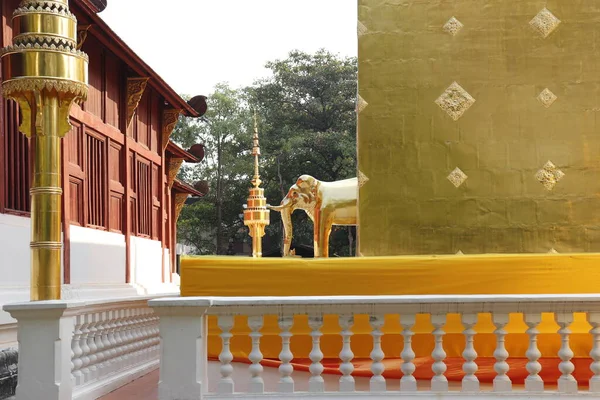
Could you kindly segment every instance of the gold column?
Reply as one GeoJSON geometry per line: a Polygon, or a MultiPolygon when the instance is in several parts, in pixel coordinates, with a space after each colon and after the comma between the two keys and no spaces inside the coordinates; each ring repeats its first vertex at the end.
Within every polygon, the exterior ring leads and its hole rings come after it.
{"type": "Polygon", "coordinates": [[[33,140],[35,145],[33,182],[30,192],[31,200],[31,300],[41,300],[60,299],[61,279],[61,195],[61,139],[71,129],[69,114],[72,103],[85,101],[87,94],[87,79],[88,57],[77,49],[77,20],[69,10],[67,0],[42,1],[23,0],[13,15],[14,38],[13,45],[2,49],[1,56],[3,76],[2,88],[4,96],[16,100],[19,104],[22,115],[20,131],[33,140]]]}
{"type": "Polygon", "coordinates": [[[264,189],[259,187],[261,183],[259,172],[258,158],[260,153],[258,134],[257,119],[255,113],[254,120],[253,148],[252,153],[254,157],[254,175],[251,182],[254,187],[250,189],[250,194],[244,207],[244,224],[249,227],[249,233],[252,238],[253,257],[262,257],[262,238],[265,233],[265,226],[269,225],[270,221],[270,212],[267,208],[266,198],[264,196],[264,189]]]}

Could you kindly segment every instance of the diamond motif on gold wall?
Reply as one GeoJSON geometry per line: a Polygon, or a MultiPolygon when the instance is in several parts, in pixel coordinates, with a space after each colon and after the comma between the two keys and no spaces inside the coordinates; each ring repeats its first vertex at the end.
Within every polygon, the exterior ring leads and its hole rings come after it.
{"type": "Polygon", "coordinates": [[[359,113],[363,111],[368,105],[368,103],[359,95],[358,94],[356,109],[357,113],[359,113]]]}
{"type": "Polygon", "coordinates": [[[460,255],[461,256],[465,254],[460,250],[459,250],[454,254],[456,255],[460,255]]]}
{"type": "Polygon", "coordinates": [[[357,27],[358,35],[359,37],[367,33],[368,29],[361,21],[358,21],[357,27]]]}
{"type": "Polygon", "coordinates": [[[556,95],[547,88],[546,87],[538,96],[538,100],[547,108],[548,108],[556,101],[557,97],[556,95]]]}
{"type": "Polygon", "coordinates": [[[560,170],[550,161],[548,161],[541,170],[538,171],[535,176],[538,181],[548,190],[552,190],[557,183],[559,181],[566,175],[560,170]]]}
{"type": "Polygon", "coordinates": [[[369,180],[369,178],[361,171],[359,171],[358,176],[358,184],[359,188],[362,188],[369,180]]]}
{"type": "Polygon", "coordinates": [[[454,17],[452,17],[443,25],[443,30],[453,36],[455,36],[464,26],[459,20],[454,17]]]}
{"type": "Polygon", "coordinates": [[[559,252],[553,248],[551,248],[548,252],[548,254],[559,254],[559,252]]]}
{"type": "Polygon", "coordinates": [[[464,172],[457,167],[447,176],[448,180],[457,188],[461,186],[466,180],[468,177],[464,172]]]}
{"type": "Polygon", "coordinates": [[[459,119],[473,104],[476,100],[456,82],[453,82],[435,102],[443,110],[455,121],[459,119]]]}
{"type": "Polygon", "coordinates": [[[535,31],[545,38],[551,34],[558,26],[561,22],[558,18],[551,13],[548,9],[544,8],[530,21],[530,24],[535,31]]]}

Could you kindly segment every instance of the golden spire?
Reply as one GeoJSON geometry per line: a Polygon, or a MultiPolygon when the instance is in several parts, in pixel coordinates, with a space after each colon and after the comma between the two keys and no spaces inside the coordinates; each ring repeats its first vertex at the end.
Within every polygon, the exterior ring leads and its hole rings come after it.
{"type": "Polygon", "coordinates": [[[262,182],[260,179],[259,170],[259,162],[260,148],[259,143],[258,128],[257,115],[255,110],[254,115],[254,124],[253,145],[252,154],[254,157],[254,174],[253,178],[251,182],[255,188],[258,188],[262,182]]]}
{"type": "Polygon", "coordinates": [[[270,212],[267,206],[264,194],[264,189],[259,187],[262,182],[259,173],[259,159],[260,151],[258,133],[258,124],[256,110],[254,113],[254,129],[252,154],[254,157],[254,175],[251,181],[253,188],[250,188],[250,194],[244,207],[244,224],[249,227],[249,233],[252,238],[253,257],[262,257],[262,238],[265,233],[265,228],[270,222],[270,212]]]}

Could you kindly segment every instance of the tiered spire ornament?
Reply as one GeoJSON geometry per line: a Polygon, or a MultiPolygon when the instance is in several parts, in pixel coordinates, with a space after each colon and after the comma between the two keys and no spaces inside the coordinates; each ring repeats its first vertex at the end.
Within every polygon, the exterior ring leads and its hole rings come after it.
{"type": "Polygon", "coordinates": [[[70,130],[69,114],[72,103],[85,101],[88,90],[88,56],[77,49],[77,22],[75,16],[69,11],[68,0],[23,0],[13,15],[14,36],[13,45],[5,48],[0,52],[2,69],[2,88],[4,96],[18,101],[23,119],[19,130],[35,142],[34,169],[31,191],[31,300],[45,300],[60,299],[61,283],[61,199],[62,195],[61,178],[61,140],[70,130]]]}
{"type": "Polygon", "coordinates": [[[251,182],[253,186],[250,190],[250,194],[244,207],[244,225],[249,226],[249,233],[252,238],[252,257],[262,257],[262,238],[265,234],[265,228],[270,222],[270,212],[267,206],[266,199],[264,195],[264,189],[260,187],[261,181],[259,173],[259,159],[260,151],[258,133],[258,125],[256,113],[254,115],[254,129],[252,154],[254,157],[254,174],[251,182]]]}

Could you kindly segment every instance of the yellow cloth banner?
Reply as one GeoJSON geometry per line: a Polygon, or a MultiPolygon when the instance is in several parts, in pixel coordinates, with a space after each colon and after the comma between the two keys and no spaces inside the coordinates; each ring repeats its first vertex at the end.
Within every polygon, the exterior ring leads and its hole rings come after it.
{"type": "MultiPolygon", "coordinates": [[[[533,255],[422,256],[310,259],[287,258],[259,259],[235,257],[191,257],[182,259],[181,272],[181,296],[314,296],[337,295],[392,295],[547,294],[571,294],[598,293],[600,285],[599,258],[597,254],[569,254],[533,255]]],[[[512,357],[524,357],[528,346],[527,328],[521,314],[511,314],[509,324],[504,328],[507,332],[506,347],[512,357]]],[[[555,357],[560,347],[560,337],[552,314],[544,314],[538,328],[540,332],[538,344],[544,357],[555,357]]],[[[475,347],[480,357],[492,356],[497,343],[490,314],[480,314],[476,327],[475,347]]],[[[361,315],[355,318],[352,341],[352,349],[356,358],[368,358],[372,348],[371,328],[367,316],[361,315]]],[[[577,357],[588,357],[593,343],[584,314],[575,314],[575,320],[571,327],[571,347],[577,357]]],[[[384,326],[383,349],[387,357],[398,357],[403,348],[402,329],[398,316],[387,315],[384,326]]],[[[450,314],[445,327],[444,347],[449,357],[460,357],[464,348],[463,328],[459,315],[450,314]]],[[[418,315],[414,328],[413,347],[417,357],[429,356],[433,348],[432,326],[427,315],[418,315]]],[[[296,358],[307,358],[312,345],[306,316],[295,317],[291,347],[296,358]]],[[[277,358],[281,348],[276,316],[267,316],[262,330],[261,349],[265,358],[277,358]]],[[[322,349],[326,358],[337,358],[342,345],[336,316],[326,316],[323,328],[322,349]]],[[[252,348],[245,317],[236,317],[231,346],[234,357],[246,357],[252,348]]],[[[216,324],[216,319],[211,317],[209,321],[208,356],[217,357],[221,349],[220,331],[216,324]]]]}

